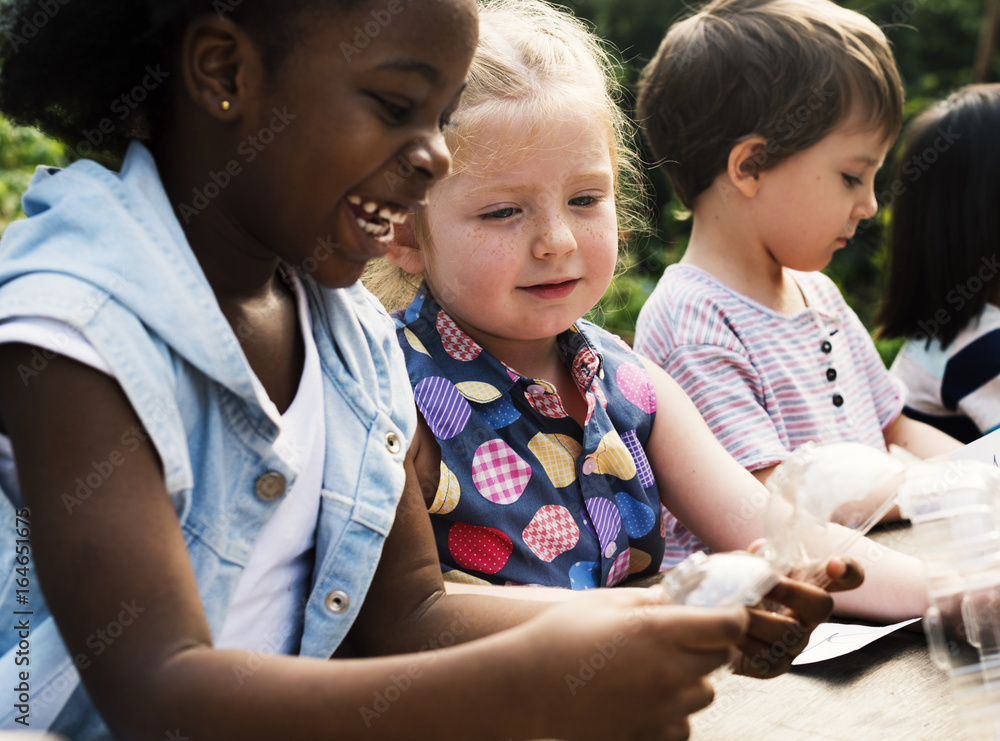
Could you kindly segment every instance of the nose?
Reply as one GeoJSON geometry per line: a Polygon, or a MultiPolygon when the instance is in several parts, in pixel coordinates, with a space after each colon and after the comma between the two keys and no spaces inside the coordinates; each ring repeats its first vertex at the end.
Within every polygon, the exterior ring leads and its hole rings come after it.
{"type": "Polygon", "coordinates": [[[438,131],[430,137],[422,140],[411,145],[405,156],[412,166],[430,180],[439,180],[448,174],[451,168],[452,156],[442,133],[438,131]]]}
{"type": "Polygon", "coordinates": [[[878,209],[878,204],[874,189],[874,183],[864,191],[862,200],[856,203],[854,216],[859,220],[868,219],[874,217],[878,209]]]}
{"type": "Polygon", "coordinates": [[[562,215],[552,214],[547,218],[542,219],[538,227],[538,232],[532,246],[532,254],[539,259],[564,256],[576,250],[578,245],[574,232],[562,215]]]}

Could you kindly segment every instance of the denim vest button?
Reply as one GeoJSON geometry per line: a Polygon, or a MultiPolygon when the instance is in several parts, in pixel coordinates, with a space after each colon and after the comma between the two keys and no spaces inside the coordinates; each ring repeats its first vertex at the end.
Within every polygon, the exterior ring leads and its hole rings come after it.
{"type": "Polygon", "coordinates": [[[401,444],[397,435],[393,432],[388,432],[385,437],[386,445],[387,448],[390,453],[396,455],[401,449],[401,444]]]}
{"type": "Polygon", "coordinates": [[[274,500],[280,497],[285,493],[286,487],[286,481],[284,476],[277,472],[269,471],[259,476],[255,483],[254,489],[257,496],[262,499],[268,501],[274,500]]]}
{"type": "Polygon", "coordinates": [[[348,609],[350,602],[349,596],[343,590],[333,590],[326,596],[325,603],[327,608],[331,613],[338,614],[342,613],[348,609]]]}

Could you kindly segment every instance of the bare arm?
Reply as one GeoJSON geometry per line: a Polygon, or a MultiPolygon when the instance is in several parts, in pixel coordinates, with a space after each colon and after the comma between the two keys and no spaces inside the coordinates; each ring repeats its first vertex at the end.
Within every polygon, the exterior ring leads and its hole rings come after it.
{"type": "Polygon", "coordinates": [[[920,458],[925,459],[945,456],[949,453],[963,447],[963,443],[927,424],[917,421],[902,414],[883,430],[886,445],[894,444],[907,450],[920,458]]]}
{"type": "MultiPolygon", "coordinates": [[[[651,362],[645,362],[657,393],[658,413],[646,450],[665,506],[699,538],[715,551],[739,550],[766,534],[764,518],[770,494],[758,479],[744,469],[718,442],[684,391],[661,369],[651,362]]],[[[921,562],[882,547],[867,538],[845,552],[830,554],[853,558],[865,569],[865,583],[859,589],[835,595],[836,612],[874,620],[894,620],[921,615],[928,605],[921,562]]],[[[831,525],[830,542],[839,542],[849,534],[845,529],[831,525]]]]}
{"type": "MultiPolygon", "coordinates": [[[[523,625],[458,647],[414,655],[328,661],[214,649],[180,527],[163,484],[156,453],[147,442],[139,445],[89,499],[69,512],[60,499],[81,473],[120,445],[121,434],[139,422],[115,380],[69,360],[57,357],[27,388],[19,382],[16,367],[31,360],[30,346],[0,345],[0,417],[13,442],[25,503],[32,511],[33,550],[41,584],[70,654],[90,656],[90,665],[80,673],[89,695],[117,737],[161,740],[166,728],[197,739],[311,739],[336,729],[338,739],[399,739],[416,729],[438,739],[559,736],[589,739],[636,738],[649,727],[674,728],[681,739],[687,716],[711,698],[702,676],[725,658],[725,648],[745,631],[746,611],[682,611],[643,605],[634,595],[597,594],[588,610],[554,608],[523,625]],[[565,677],[580,674],[580,660],[610,640],[621,657],[569,695],[565,677]],[[88,645],[88,638],[119,615],[124,602],[142,611],[99,656],[88,645]],[[387,710],[375,708],[375,697],[404,678],[411,682],[387,710]],[[605,713],[605,701],[622,704],[622,713],[605,713]],[[250,677],[233,672],[236,666],[255,666],[250,677]],[[449,698],[449,712],[441,713],[442,697],[449,698]]],[[[543,608],[509,601],[483,615],[473,601],[443,597],[425,513],[400,517],[388,539],[382,564],[351,639],[362,652],[378,654],[430,645],[459,620],[467,638],[517,622],[543,608]]],[[[412,479],[405,496],[408,507],[421,497],[412,479]]]]}

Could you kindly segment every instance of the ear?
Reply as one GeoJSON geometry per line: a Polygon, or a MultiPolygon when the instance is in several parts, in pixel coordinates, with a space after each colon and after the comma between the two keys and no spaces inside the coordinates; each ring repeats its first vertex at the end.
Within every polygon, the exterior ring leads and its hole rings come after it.
{"type": "Polygon", "coordinates": [[[766,148],[768,142],[762,137],[757,136],[741,140],[730,151],[727,168],[727,174],[731,185],[749,199],[755,196],[759,187],[759,174],[769,155],[766,148]]]}
{"type": "Polygon", "coordinates": [[[185,31],[182,41],[180,62],[185,89],[195,103],[211,116],[224,121],[234,121],[243,111],[248,91],[263,88],[263,68],[257,48],[246,33],[231,20],[214,14],[201,14],[192,20],[185,31]]]}
{"type": "Polygon", "coordinates": [[[413,227],[413,215],[411,214],[403,224],[394,224],[393,238],[387,254],[387,259],[406,272],[412,274],[423,274],[426,268],[423,251],[417,240],[413,227]]]}

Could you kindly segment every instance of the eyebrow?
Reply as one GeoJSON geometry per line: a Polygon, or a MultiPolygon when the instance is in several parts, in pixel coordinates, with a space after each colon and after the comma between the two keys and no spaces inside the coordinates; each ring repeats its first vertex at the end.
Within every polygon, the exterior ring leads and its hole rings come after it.
{"type": "Polygon", "coordinates": [[[875,167],[879,167],[882,163],[880,161],[868,155],[857,155],[850,158],[854,161],[861,162],[868,165],[875,167]]]}
{"type": "MultiPolygon", "coordinates": [[[[530,183],[519,185],[508,183],[498,183],[494,182],[485,184],[465,190],[459,198],[464,199],[471,199],[488,192],[501,192],[519,195],[536,190],[535,185],[530,183]]],[[[598,170],[591,172],[584,173],[566,180],[568,184],[573,185],[585,181],[603,179],[609,181],[613,187],[614,178],[612,173],[602,170],[598,170]]]]}
{"type": "Polygon", "coordinates": [[[441,77],[441,73],[437,68],[425,62],[405,57],[387,61],[377,66],[376,70],[400,71],[410,73],[417,73],[424,77],[433,84],[439,83],[441,77]]]}

